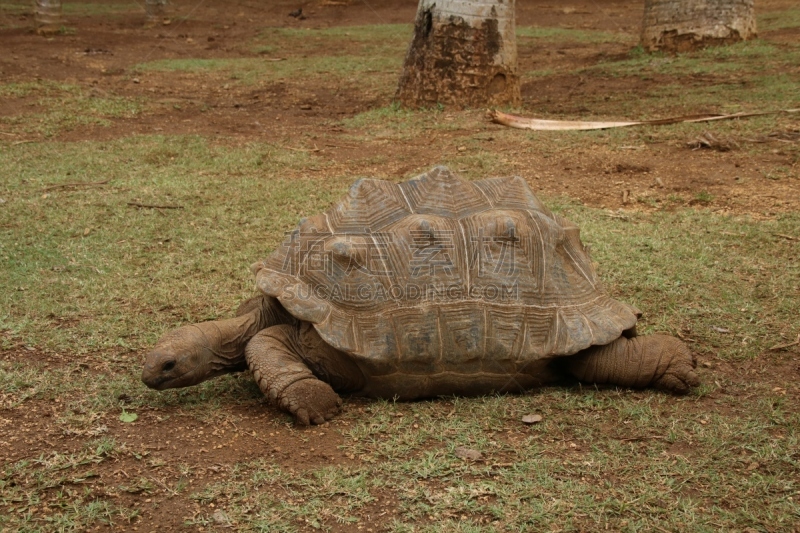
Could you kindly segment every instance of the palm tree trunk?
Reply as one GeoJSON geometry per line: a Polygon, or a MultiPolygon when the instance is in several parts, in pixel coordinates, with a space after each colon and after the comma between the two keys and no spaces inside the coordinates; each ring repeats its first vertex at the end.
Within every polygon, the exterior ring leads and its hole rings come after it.
{"type": "Polygon", "coordinates": [[[754,0],[645,0],[645,8],[641,44],[646,50],[687,51],[711,45],[722,45],[749,39],[756,36],[756,23],[754,13],[754,0]]]}
{"type": "Polygon", "coordinates": [[[145,0],[147,24],[154,24],[158,22],[161,22],[166,14],[166,8],[167,0],[145,0]]]}
{"type": "Polygon", "coordinates": [[[60,30],[63,24],[62,17],[62,9],[61,0],[34,0],[34,13],[37,33],[41,35],[48,35],[56,33],[60,30]]]}
{"type": "Polygon", "coordinates": [[[459,106],[480,106],[518,103],[520,99],[515,33],[514,0],[420,0],[413,38],[408,50],[396,97],[403,105],[415,107],[448,104],[459,106]]]}

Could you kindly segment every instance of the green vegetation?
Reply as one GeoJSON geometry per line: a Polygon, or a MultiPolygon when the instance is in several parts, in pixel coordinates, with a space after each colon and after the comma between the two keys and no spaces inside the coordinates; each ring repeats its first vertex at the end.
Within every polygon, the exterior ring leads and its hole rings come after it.
{"type": "Polygon", "coordinates": [[[2,152],[0,163],[9,177],[4,186],[2,257],[8,266],[0,273],[3,285],[14,289],[2,293],[2,327],[23,335],[24,343],[80,353],[115,346],[137,349],[153,341],[158,332],[148,331],[155,309],[175,309],[171,323],[189,318],[192,306],[205,302],[196,319],[209,318],[224,301],[223,312],[252,289],[246,266],[272,249],[301,214],[320,209],[346,188],[321,190],[312,180],[289,180],[275,177],[306,166],[308,154],[263,144],[253,144],[237,149],[212,145],[198,137],[134,137],[107,143],[56,143],[21,145],[2,152]],[[222,273],[228,264],[237,265],[221,285],[207,284],[209,273],[222,273]],[[180,205],[180,209],[135,208],[129,202],[157,205],[180,205]],[[75,182],[104,182],[95,186],[70,186],[75,182]],[[228,232],[235,231],[238,237],[232,240],[228,232]],[[251,243],[243,249],[239,242],[251,243]]]}
{"type": "Polygon", "coordinates": [[[774,11],[757,14],[757,26],[760,33],[762,33],[790,28],[800,28],[800,9],[794,8],[781,11],[774,11]]]}
{"type": "Polygon", "coordinates": [[[219,59],[167,59],[153,61],[137,65],[133,68],[138,71],[173,71],[199,73],[218,72],[231,80],[240,80],[246,84],[296,79],[306,76],[334,76],[351,80],[355,76],[364,73],[372,86],[384,85],[381,74],[388,76],[396,73],[402,63],[402,58],[393,57],[371,56],[367,57],[359,56],[337,55],[338,56],[291,57],[281,61],[269,62],[260,57],[254,58],[219,59]]]}
{"type": "Polygon", "coordinates": [[[144,106],[142,99],[124,98],[84,89],[76,85],[43,81],[16,83],[0,85],[0,97],[15,98],[25,98],[29,101],[21,114],[0,117],[0,125],[10,126],[20,133],[40,135],[47,138],[83,125],[95,125],[108,126],[111,118],[130,118],[142,113],[144,106]]]}
{"type": "Polygon", "coordinates": [[[516,34],[521,43],[525,44],[528,39],[535,41],[560,42],[572,44],[577,43],[595,44],[600,43],[621,43],[630,44],[635,42],[635,37],[628,33],[617,33],[595,30],[582,30],[548,27],[527,27],[523,26],[517,28],[516,34]]]}
{"type": "MultiPolygon", "coordinates": [[[[124,81],[135,76],[229,84],[237,98],[281,80],[286,106],[304,85],[358,93],[361,112],[328,115],[294,128],[281,123],[262,136],[116,134],[106,139],[69,142],[64,133],[146,117],[173,122],[175,113],[156,118],[160,102],[46,79],[0,84],[0,95],[14,111],[0,118],[0,399],[0,445],[4,451],[58,439],[49,450],[0,463],[0,531],[83,531],[104,525],[131,530],[153,509],[182,517],[187,526],[223,531],[367,530],[379,523],[393,533],[544,531],[793,531],[800,518],[800,410],[797,405],[795,338],[800,331],[800,214],[789,212],[761,219],[712,211],[722,192],[712,187],[652,195],[631,193],[631,208],[621,212],[583,206],[571,197],[542,197],[547,205],[579,225],[609,292],[645,311],[640,332],[667,332],[684,337],[699,356],[704,385],[686,397],[566,384],[520,395],[405,403],[346,399],[343,414],[326,427],[295,429],[287,417],[268,407],[248,373],[222,377],[189,389],[153,392],[139,382],[142,354],[166,330],[180,324],[229,316],[254,289],[248,265],[269,253],[302,216],[319,212],[341,197],[359,174],[399,180],[442,162],[470,179],[518,173],[544,184],[543,160],[558,170],[591,151],[604,161],[667,142],[681,147],[710,129],[706,123],[590,132],[525,132],[488,125],[482,110],[405,110],[389,102],[412,27],[404,24],[311,30],[269,28],[241,45],[242,57],[163,59],[125,68],[124,81]],[[201,433],[229,432],[199,453],[201,433]],[[475,463],[456,456],[457,446],[482,452],[475,463]],[[526,427],[519,420],[531,412],[543,415],[542,423],[526,427]],[[258,418],[248,428],[241,421],[247,414],[258,418]]],[[[597,44],[610,52],[587,63],[553,63],[524,75],[523,83],[535,84],[536,115],[653,118],[677,113],[730,112],[797,107],[800,45],[763,40],[676,56],[647,55],[632,47],[635,36],[596,31],[519,27],[520,47],[553,42],[578,49],[597,44]]],[[[800,150],[791,134],[781,144],[743,141],[797,130],[796,114],[714,123],[713,135],[742,141],[735,160],[758,160],[756,172],[777,188],[797,179],[800,150]]],[[[760,15],[761,34],[798,25],[797,9],[760,15]]],[[[68,7],[75,14],[95,9],[133,9],[130,4],[80,4],[68,7]]],[[[12,12],[30,5],[15,1],[0,8],[12,12]]],[[[729,155],[706,152],[707,160],[729,155]]]]}
{"type": "Polygon", "coordinates": [[[355,84],[358,77],[358,87],[381,88],[394,82],[389,80],[395,77],[402,64],[403,51],[412,28],[407,25],[376,25],[370,26],[306,30],[282,28],[272,28],[265,30],[253,40],[250,50],[259,56],[228,59],[201,59],[197,58],[158,60],[137,65],[133,68],[140,71],[168,71],[216,73],[229,80],[239,80],[245,84],[265,83],[277,80],[293,81],[310,77],[333,76],[340,80],[355,84]],[[282,60],[278,61],[265,60],[264,55],[282,60]]]}
{"type": "MultiPolygon", "coordinates": [[[[135,12],[144,13],[144,6],[138,7],[130,2],[122,0],[115,1],[93,2],[64,2],[62,6],[64,16],[111,16],[135,12]]],[[[20,0],[6,0],[0,4],[0,11],[4,11],[13,14],[32,13],[32,2],[20,0]]]]}
{"type": "Polygon", "coordinates": [[[800,60],[800,46],[781,47],[780,54],[778,46],[763,40],[757,39],[723,47],[711,47],[695,52],[681,54],[674,56],[659,54],[647,54],[637,48],[632,51],[629,59],[610,62],[602,62],[589,68],[588,71],[595,71],[612,76],[618,76],[666,74],[683,78],[699,75],[712,75],[716,74],[735,75],[756,74],[773,69],[783,70],[800,60]]]}

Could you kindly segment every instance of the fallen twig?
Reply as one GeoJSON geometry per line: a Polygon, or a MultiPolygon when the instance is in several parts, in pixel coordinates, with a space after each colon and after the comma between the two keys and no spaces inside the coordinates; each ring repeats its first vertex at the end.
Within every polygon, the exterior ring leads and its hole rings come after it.
{"type": "Polygon", "coordinates": [[[540,119],[524,117],[508,114],[495,110],[489,110],[489,118],[496,123],[515,128],[542,131],[591,130],[647,125],[664,125],[680,123],[688,123],[705,122],[786,113],[800,113],[800,108],[775,111],[729,114],[731,115],[707,114],[689,115],[662,119],[643,121],[598,122],[586,121],[565,121],[540,119]]]}
{"type": "Polygon", "coordinates": [[[643,436],[626,438],[618,438],[619,441],[624,442],[629,442],[646,440],[657,439],[665,439],[665,436],[657,435],[651,435],[647,436],[643,436]]]}
{"type": "Polygon", "coordinates": [[[695,149],[706,148],[724,152],[730,151],[733,149],[739,149],[740,147],[736,141],[730,140],[718,139],[709,132],[705,132],[703,135],[694,140],[687,143],[688,147],[695,149]]]}
{"type": "Polygon", "coordinates": [[[13,146],[24,144],[37,142],[34,140],[20,140],[22,141],[17,141],[12,143],[12,147],[13,146]]]}
{"type": "Polygon", "coordinates": [[[105,185],[111,181],[111,179],[106,179],[106,180],[95,182],[70,182],[52,185],[43,188],[42,191],[48,191],[62,188],[75,187],[93,187],[105,185]]]}
{"type": "Polygon", "coordinates": [[[800,334],[799,334],[796,340],[793,342],[785,344],[781,344],[773,346],[774,347],[769,348],[769,351],[779,351],[791,347],[798,345],[800,345],[800,334]]]}
{"type": "Polygon", "coordinates": [[[773,233],[774,236],[780,237],[788,240],[795,241],[800,241],[800,237],[796,237],[788,235],[776,233],[773,233]]]}
{"type": "Polygon", "coordinates": [[[295,148],[287,146],[282,146],[282,148],[293,151],[302,152],[319,152],[322,150],[316,147],[313,149],[295,148]]]}
{"type": "Polygon", "coordinates": [[[184,206],[174,205],[165,205],[145,204],[137,202],[127,202],[127,205],[139,208],[164,209],[184,209],[184,206]]]}

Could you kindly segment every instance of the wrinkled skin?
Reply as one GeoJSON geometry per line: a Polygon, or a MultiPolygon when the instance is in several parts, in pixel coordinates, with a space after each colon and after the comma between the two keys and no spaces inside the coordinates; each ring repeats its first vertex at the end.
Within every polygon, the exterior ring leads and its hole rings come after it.
{"type": "MultiPolygon", "coordinates": [[[[394,385],[366,375],[352,357],[327,345],[310,324],[297,322],[272,298],[260,296],[243,303],[236,318],[183,326],[164,335],[148,355],[142,375],[145,385],[158,390],[190,386],[225,373],[251,369],[260,388],[273,403],[293,416],[299,425],[324,424],[340,411],[341,401],[337,393],[352,393],[385,398],[399,397],[409,399],[441,394],[442,388],[461,395],[485,394],[497,389],[490,383],[461,376],[458,381],[433,384],[424,378],[416,390],[412,378],[400,376],[394,385]]],[[[632,330],[609,344],[590,347],[572,356],[556,359],[562,377],[571,376],[587,383],[603,383],[637,388],[654,387],[677,394],[687,393],[700,382],[694,371],[694,358],[688,347],[678,339],[663,335],[637,337],[632,330]]],[[[508,390],[521,392],[526,387],[521,385],[518,389],[508,390]]]]}
{"type": "Polygon", "coordinates": [[[294,323],[293,319],[271,298],[257,296],[242,303],[235,318],[224,320],[204,322],[181,327],[165,334],[147,356],[141,379],[148,387],[158,390],[191,386],[220,375],[248,369],[244,354],[245,346],[254,335],[266,327],[276,323],[294,323]]]}
{"type": "Polygon", "coordinates": [[[248,368],[242,353],[232,352],[226,353],[215,340],[219,337],[219,327],[211,321],[181,327],[166,334],[162,337],[148,356],[142,374],[142,380],[148,387],[158,390],[191,386],[198,384],[205,380],[227,373],[248,368]]]}

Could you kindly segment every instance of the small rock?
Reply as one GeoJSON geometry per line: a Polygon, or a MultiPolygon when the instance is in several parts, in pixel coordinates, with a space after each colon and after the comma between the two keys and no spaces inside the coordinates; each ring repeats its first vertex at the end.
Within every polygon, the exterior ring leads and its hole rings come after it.
{"type": "Polygon", "coordinates": [[[536,414],[530,414],[522,417],[522,422],[529,425],[536,424],[542,421],[543,419],[542,415],[536,414]]]}
{"type": "Polygon", "coordinates": [[[701,363],[703,367],[708,368],[712,368],[713,366],[713,364],[709,361],[704,361],[701,363]]]}
{"type": "Polygon", "coordinates": [[[230,521],[225,512],[220,509],[218,509],[213,513],[212,517],[215,523],[221,525],[231,525],[230,521]]]}
{"type": "Polygon", "coordinates": [[[139,84],[140,82],[139,78],[133,78],[132,81],[135,84],[139,84]]]}
{"type": "Polygon", "coordinates": [[[309,104],[303,104],[298,107],[302,110],[311,110],[312,108],[313,107],[309,104]]]}
{"type": "Polygon", "coordinates": [[[748,471],[752,471],[757,469],[760,465],[756,462],[752,462],[747,468],[748,471]]]}
{"type": "Polygon", "coordinates": [[[457,447],[454,451],[455,455],[460,458],[469,460],[473,461],[477,461],[482,460],[483,457],[481,452],[476,450],[463,447],[457,447]]]}
{"type": "Polygon", "coordinates": [[[457,149],[458,152],[463,152],[467,150],[466,146],[459,146],[457,149]]]}

